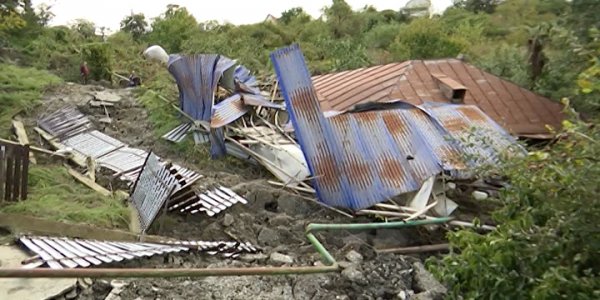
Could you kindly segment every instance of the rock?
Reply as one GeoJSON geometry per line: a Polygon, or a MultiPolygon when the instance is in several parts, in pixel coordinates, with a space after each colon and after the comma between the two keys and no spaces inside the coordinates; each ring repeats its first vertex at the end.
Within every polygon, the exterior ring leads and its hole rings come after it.
{"type": "Polygon", "coordinates": [[[274,246],[278,244],[279,238],[278,232],[274,230],[266,227],[263,227],[259,233],[258,237],[258,241],[263,244],[269,245],[270,246],[274,246]]]}
{"type": "Polygon", "coordinates": [[[264,254],[260,253],[256,254],[247,254],[240,256],[240,260],[241,260],[245,262],[255,262],[255,261],[259,262],[263,262],[267,260],[268,258],[268,256],[264,254]]]}
{"type": "Polygon", "coordinates": [[[64,295],[65,298],[69,300],[75,299],[78,295],[77,289],[75,288],[72,289],[64,295]]]}
{"type": "Polygon", "coordinates": [[[292,224],[294,220],[293,218],[285,214],[281,214],[274,217],[269,220],[270,225],[275,226],[290,226],[290,224],[292,224]]]}
{"type": "MultiPolygon", "coordinates": [[[[446,287],[436,280],[432,274],[425,269],[424,265],[420,262],[414,262],[413,265],[414,272],[413,273],[413,285],[416,291],[423,291],[420,293],[414,296],[427,292],[431,292],[432,299],[442,299],[446,295],[447,291],[446,287]]],[[[424,299],[429,299],[427,298],[421,298],[424,299]]]]}
{"type": "Polygon", "coordinates": [[[225,215],[222,222],[223,226],[229,227],[230,226],[234,223],[235,220],[234,220],[233,216],[229,214],[225,214],[225,215]]]}
{"type": "Polygon", "coordinates": [[[294,259],[290,256],[282,254],[277,252],[273,252],[270,257],[270,261],[274,263],[283,264],[292,264],[294,261],[294,259]]]}
{"type": "Polygon", "coordinates": [[[350,300],[351,298],[349,296],[345,295],[339,295],[334,299],[339,300],[350,300]]]}
{"type": "Polygon", "coordinates": [[[473,191],[472,196],[474,199],[479,200],[479,201],[484,200],[488,198],[488,194],[484,192],[480,191],[473,191]]]}
{"type": "Polygon", "coordinates": [[[432,291],[427,291],[425,292],[424,292],[416,294],[409,299],[412,300],[434,300],[443,299],[443,297],[441,296],[436,296],[435,293],[430,292],[432,291]]]}
{"type": "Polygon", "coordinates": [[[121,97],[109,91],[99,91],[94,93],[94,98],[99,101],[110,102],[119,102],[121,99],[121,97]]]}
{"type": "Polygon", "coordinates": [[[397,294],[397,298],[402,300],[406,300],[408,295],[407,294],[405,291],[401,291],[397,294]]]}
{"type": "Polygon", "coordinates": [[[353,250],[351,250],[346,254],[345,258],[349,261],[356,264],[360,264],[363,260],[363,256],[359,253],[353,250]]]}
{"type": "Polygon", "coordinates": [[[122,280],[112,280],[110,284],[115,289],[119,289],[119,290],[128,285],[128,283],[122,280]]]}
{"type": "Polygon", "coordinates": [[[344,277],[350,281],[361,284],[366,284],[367,282],[363,274],[359,270],[356,266],[352,266],[343,270],[341,273],[344,277]]]}

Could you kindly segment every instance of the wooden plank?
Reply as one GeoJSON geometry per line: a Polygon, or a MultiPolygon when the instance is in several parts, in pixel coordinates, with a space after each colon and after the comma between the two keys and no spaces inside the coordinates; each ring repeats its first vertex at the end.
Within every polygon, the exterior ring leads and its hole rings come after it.
{"type": "Polygon", "coordinates": [[[6,149],[6,163],[5,167],[6,173],[5,182],[6,180],[6,185],[4,197],[5,200],[10,201],[12,198],[12,191],[13,173],[14,175],[13,168],[13,157],[12,159],[14,146],[8,146],[7,144],[6,149]]]}
{"type": "Polygon", "coordinates": [[[27,199],[28,193],[28,172],[30,160],[30,155],[29,147],[28,145],[23,148],[24,154],[24,161],[22,166],[21,183],[22,184],[21,189],[21,200],[23,200],[27,199]]]}
{"type": "MultiPolygon", "coordinates": [[[[30,145],[30,144],[26,131],[22,122],[18,120],[13,119],[12,122],[18,140],[21,145],[30,145]]],[[[29,152],[29,159],[31,163],[36,164],[37,164],[36,160],[34,156],[33,152],[29,152]]]]}
{"type": "Polygon", "coordinates": [[[69,174],[82,183],[87,186],[99,193],[103,195],[108,197],[112,195],[112,193],[108,190],[98,184],[90,179],[91,178],[87,177],[73,169],[69,166],[65,165],[69,174]]]}
{"type": "Polygon", "coordinates": [[[85,224],[77,224],[54,221],[18,214],[14,214],[0,213],[0,227],[7,228],[14,234],[31,234],[47,236],[55,236],[76,238],[89,239],[134,242],[141,240],[147,242],[157,242],[175,240],[174,238],[147,235],[143,236],[126,231],[118,230],[104,229],[85,224]]]}
{"type": "Polygon", "coordinates": [[[13,189],[11,201],[16,201],[19,199],[21,183],[21,170],[23,158],[23,152],[21,146],[13,146],[13,174],[12,191],[13,189]]]}

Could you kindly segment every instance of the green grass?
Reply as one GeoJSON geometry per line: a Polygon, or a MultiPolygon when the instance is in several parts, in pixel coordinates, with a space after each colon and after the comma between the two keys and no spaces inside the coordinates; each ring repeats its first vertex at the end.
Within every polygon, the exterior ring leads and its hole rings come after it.
{"type": "Polygon", "coordinates": [[[0,64],[0,136],[4,137],[8,136],[11,125],[11,118],[16,114],[22,111],[26,112],[32,109],[39,101],[44,88],[51,85],[60,83],[62,80],[54,75],[46,71],[42,71],[31,68],[24,68],[7,64],[0,64]]]}
{"type": "MultiPolygon", "coordinates": [[[[110,228],[127,228],[129,213],[127,208],[117,199],[103,196],[73,179],[62,165],[30,165],[29,174],[28,199],[14,203],[2,203],[0,211],[8,213],[16,213],[34,216],[57,221],[68,221],[88,224],[110,228]]],[[[0,64],[0,137],[6,137],[10,135],[11,119],[15,114],[22,112],[28,112],[39,103],[42,93],[47,86],[61,83],[61,79],[45,71],[5,64],[0,64]]]]}
{"type": "Polygon", "coordinates": [[[1,207],[0,211],[7,213],[16,213],[34,216],[57,221],[66,221],[89,224],[109,228],[127,228],[129,214],[128,209],[117,198],[105,197],[75,181],[62,166],[40,166],[34,165],[29,170],[29,188],[28,199],[1,207]]]}

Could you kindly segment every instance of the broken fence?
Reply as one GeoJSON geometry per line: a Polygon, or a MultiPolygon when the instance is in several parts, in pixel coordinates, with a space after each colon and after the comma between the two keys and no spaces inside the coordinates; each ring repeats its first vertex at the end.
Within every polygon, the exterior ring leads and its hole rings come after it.
{"type": "Polygon", "coordinates": [[[17,145],[8,143],[0,142],[0,198],[9,201],[25,200],[27,198],[28,184],[29,154],[29,146],[17,145]]]}

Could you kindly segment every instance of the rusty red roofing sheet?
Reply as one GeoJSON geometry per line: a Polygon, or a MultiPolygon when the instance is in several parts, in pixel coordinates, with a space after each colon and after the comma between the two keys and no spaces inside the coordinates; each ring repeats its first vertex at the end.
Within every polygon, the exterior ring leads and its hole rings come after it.
{"type": "Polygon", "coordinates": [[[464,103],[476,105],[496,122],[515,135],[549,135],[546,124],[558,128],[564,117],[562,113],[562,105],[547,98],[534,93],[511,82],[488,73],[457,59],[443,59],[439,60],[415,60],[347,71],[312,77],[322,110],[342,111],[350,109],[357,104],[372,101],[385,101],[399,99],[417,105],[430,101],[446,103],[451,102],[442,93],[432,74],[445,75],[451,80],[467,88],[464,103]]]}

